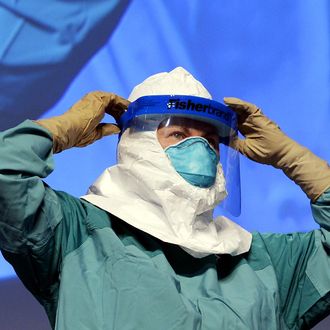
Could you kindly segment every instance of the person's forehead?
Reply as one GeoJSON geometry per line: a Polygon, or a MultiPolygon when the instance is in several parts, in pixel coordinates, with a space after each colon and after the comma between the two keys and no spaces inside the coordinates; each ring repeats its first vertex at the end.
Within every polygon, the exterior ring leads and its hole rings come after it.
{"type": "Polygon", "coordinates": [[[190,118],[180,117],[171,117],[161,123],[160,128],[163,127],[173,127],[173,126],[186,128],[187,129],[193,129],[203,131],[206,133],[211,134],[217,134],[217,128],[212,125],[208,123],[194,119],[190,118]]]}

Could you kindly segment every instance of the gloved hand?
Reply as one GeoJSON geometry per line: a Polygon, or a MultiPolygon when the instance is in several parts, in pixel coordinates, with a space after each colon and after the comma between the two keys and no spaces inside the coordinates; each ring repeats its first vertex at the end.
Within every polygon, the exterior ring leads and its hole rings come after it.
{"type": "Polygon", "coordinates": [[[128,106],[130,102],[112,93],[96,91],[87,94],[79,101],[71,107],[68,111],[61,115],[47,119],[41,119],[34,122],[47,129],[51,132],[53,139],[53,152],[58,153],[66,149],[73,147],[81,147],[86,146],[105,136],[113,134],[119,133],[120,129],[116,125],[112,124],[100,123],[106,113],[114,117],[117,121],[128,106]]]}
{"type": "Polygon", "coordinates": [[[236,139],[232,145],[244,155],[257,162],[274,166],[283,170],[286,175],[299,185],[311,200],[314,201],[326,190],[330,187],[330,169],[329,165],[306,148],[300,145],[283,133],[277,125],[265,116],[257,106],[239,99],[231,97],[228,97],[223,100],[238,116],[238,129],[246,139],[236,139]]]}

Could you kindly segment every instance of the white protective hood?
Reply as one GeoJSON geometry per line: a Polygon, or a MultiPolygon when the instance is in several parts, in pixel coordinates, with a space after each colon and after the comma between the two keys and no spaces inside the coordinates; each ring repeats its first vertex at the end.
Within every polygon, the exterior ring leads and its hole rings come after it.
{"type": "MultiPolygon", "coordinates": [[[[156,132],[141,132],[130,134],[129,127],[123,134],[118,145],[118,164],[105,170],[95,183],[90,187],[87,195],[82,198],[114,215],[133,226],[163,241],[179,245],[187,252],[196,257],[203,257],[210,254],[225,254],[237,255],[248,251],[251,244],[252,235],[241,227],[225,217],[218,217],[213,220],[213,210],[226,196],[225,182],[221,165],[219,165],[215,184],[209,188],[199,188],[188,183],[176,172],[157,139],[156,132]]],[[[201,83],[183,68],[179,67],[168,73],[161,73],[150,77],[141,84],[135,87],[129,98],[131,102],[141,96],[148,95],[181,94],[199,96],[211,99],[210,95],[201,83]]]]}

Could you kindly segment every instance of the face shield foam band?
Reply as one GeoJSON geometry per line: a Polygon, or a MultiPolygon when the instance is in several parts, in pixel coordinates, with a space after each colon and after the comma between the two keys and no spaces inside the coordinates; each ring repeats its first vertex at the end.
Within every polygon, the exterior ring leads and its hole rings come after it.
{"type": "Polygon", "coordinates": [[[231,137],[237,134],[237,116],[230,108],[218,102],[208,99],[194,96],[178,95],[160,95],[158,96],[144,96],[139,98],[130,104],[127,110],[121,117],[119,123],[120,127],[123,133],[126,128],[130,127],[131,122],[135,117],[143,116],[152,119],[152,117],[161,115],[166,116],[180,116],[194,119],[206,122],[217,128],[219,136],[225,140],[227,137],[231,137]]]}

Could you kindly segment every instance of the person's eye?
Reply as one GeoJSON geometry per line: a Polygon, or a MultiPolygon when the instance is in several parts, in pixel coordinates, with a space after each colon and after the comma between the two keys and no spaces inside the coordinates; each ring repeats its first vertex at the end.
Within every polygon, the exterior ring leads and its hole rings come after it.
{"type": "Polygon", "coordinates": [[[178,140],[182,140],[186,138],[186,135],[182,132],[179,131],[175,131],[170,134],[170,136],[171,136],[178,140]]]}

